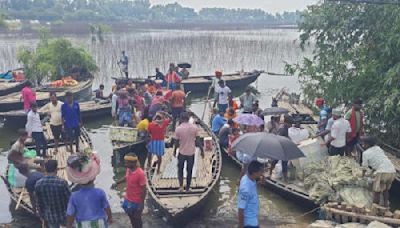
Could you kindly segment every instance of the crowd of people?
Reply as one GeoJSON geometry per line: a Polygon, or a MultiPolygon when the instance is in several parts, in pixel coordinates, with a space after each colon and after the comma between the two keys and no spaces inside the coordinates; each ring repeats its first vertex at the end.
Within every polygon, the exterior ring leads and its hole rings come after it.
{"type": "MultiPolygon", "coordinates": [[[[157,174],[161,173],[160,169],[166,146],[165,142],[169,130],[174,131],[174,154],[177,158],[179,191],[190,192],[196,147],[200,149],[202,158],[204,153],[198,129],[190,120],[190,114],[186,112],[186,95],[180,85],[181,81],[189,76],[189,71],[185,68],[180,69],[171,62],[167,75],[162,74],[157,67],[155,79],[135,84],[132,80],[118,81],[109,96],[104,96],[104,84],[96,92],[96,99],[110,100],[112,108],[111,113],[114,125],[137,128],[140,136],[148,141],[148,149],[147,166],[155,168],[157,174]],[[186,184],[183,173],[186,162],[186,184]],[[153,157],[157,156],[157,162],[153,164],[153,157]]],[[[111,210],[104,191],[94,187],[95,177],[80,185],[80,190],[72,193],[66,181],[57,176],[58,165],[56,160],[48,159],[46,138],[43,132],[42,122],[35,99],[34,91],[27,85],[22,92],[27,119],[26,128],[19,131],[20,138],[12,145],[8,158],[11,163],[20,174],[26,177],[25,186],[30,195],[33,208],[49,228],[64,225],[72,228],[74,221],[80,227],[90,227],[94,224],[105,227],[113,222],[111,210]],[[43,158],[34,160],[24,157],[24,144],[29,137],[33,138],[37,155],[43,158]]],[[[264,164],[240,151],[235,151],[231,145],[243,134],[258,132],[267,132],[289,138],[293,143],[297,144],[310,137],[310,133],[289,115],[272,115],[267,123],[264,122],[264,115],[257,98],[252,92],[251,88],[247,88],[237,101],[233,99],[232,91],[226,84],[222,77],[222,72],[217,71],[213,83],[214,96],[213,115],[211,119],[211,131],[219,137],[220,146],[226,149],[231,156],[235,156],[244,164],[241,172],[237,203],[239,227],[258,227],[259,200],[257,190],[257,182],[266,173],[271,177],[274,169],[279,162],[281,166],[283,181],[287,183],[289,161],[272,160],[267,173],[264,164]],[[265,124],[253,125],[243,125],[236,122],[239,113],[258,116],[265,124]]],[[[388,192],[395,177],[395,168],[373,137],[364,137],[364,118],[361,99],[355,99],[351,108],[345,115],[340,108],[331,109],[323,102],[316,103],[321,108],[317,134],[312,138],[323,137],[330,156],[355,156],[356,146],[361,143],[366,151],[358,156],[363,167],[373,169],[375,173],[374,187],[374,203],[378,203],[382,192],[384,199],[384,206],[388,206],[389,196],[388,192]]],[[[50,102],[40,110],[49,116],[51,132],[54,137],[55,153],[57,153],[60,141],[62,139],[70,152],[79,152],[79,139],[82,122],[79,103],[75,101],[72,94],[67,91],[65,102],[58,101],[56,93],[50,93],[50,102]]],[[[126,191],[122,207],[130,219],[132,227],[143,227],[141,218],[146,194],[146,176],[140,165],[137,155],[129,152],[124,158],[126,169],[125,176],[111,186],[116,189],[121,183],[126,183],[126,191]]],[[[124,52],[120,62],[124,66],[123,71],[128,77],[128,59],[124,52]]],[[[270,107],[278,107],[278,101],[274,98],[270,107]]]]}

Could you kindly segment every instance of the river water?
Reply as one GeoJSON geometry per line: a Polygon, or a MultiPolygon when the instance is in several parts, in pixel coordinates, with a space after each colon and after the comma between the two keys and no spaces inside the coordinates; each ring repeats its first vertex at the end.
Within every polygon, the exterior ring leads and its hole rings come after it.
{"type": "MultiPolygon", "coordinates": [[[[129,65],[130,73],[135,76],[140,77],[154,74],[154,68],[159,67],[164,72],[170,62],[188,62],[192,63],[191,75],[210,74],[217,69],[221,69],[227,73],[242,70],[248,71],[256,69],[283,74],[285,62],[296,63],[309,54],[298,49],[298,32],[294,30],[285,30],[272,29],[270,30],[232,31],[191,31],[169,30],[140,30],[123,33],[106,35],[104,43],[92,42],[91,38],[87,35],[67,37],[75,44],[87,49],[94,57],[100,69],[96,76],[94,88],[101,84],[105,84],[106,90],[110,90],[113,81],[110,77],[119,77],[120,75],[116,61],[121,50],[126,50],[130,61],[129,65]]],[[[228,160],[223,160],[223,167],[220,181],[214,190],[206,207],[199,214],[187,227],[217,227],[226,224],[236,224],[236,206],[237,178],[240,171],[228,160]]],[[[105,117],[88,122],[84,125],[89,129],[94,148],[100,155],[102,162],[102,171],[96,181],[96,185],[104,189],[109,197],[113,212],[122,212],[119,205],[122,193],[114,190],[110,190],[111,185],[116,177],[121,174],[122,169],[116,170],[111,165],[112,148],[107,138],[108,130],[106,126],[111,123],[110,117],[105,117]]],[[[260,187],[261,210],[260,217],[262,227],[277,225],[309,223],[315,217],[311,216],[299,216],[306,212],[303,208],[265,189],[260,187]]],[[[269,106],[273,95],[277,93],[282,87],[286,87],[293,91],[299,91],[300,86],[296,77],[289,77],[269,76],[263,73],[253,85],[260,92],[259,99],[261,108],[269,106]]],[[[25,37],[12,38],[3,36],[0,40],[0,72],[19,66],[16,57],[16,51],[22,46],[33,48],[38,40],[29,36],[25,37]]],[[[14,211],[5,186],[1,182],[0,187],[0,224],[13,222],[13,227],[32,226],[38,225],[35,220],[23,213],[14,211]]],[[[9,147],[9,142],[16,139],[15,126],[0,126],[0,146],[5,152],[9,147]]],[[[146,227],[166,227],[166,224],[156,211],[146,208],[146,227]]],[[[206,98],[197,96],[190,98],[190,108],[201,117],[206,98]]],[[[0,156],[0,171],[3,175],[7,162],[4,153],[0,156]]],[[[235,91],[236,96],[240,95],[244,91],[235,91]]]]}

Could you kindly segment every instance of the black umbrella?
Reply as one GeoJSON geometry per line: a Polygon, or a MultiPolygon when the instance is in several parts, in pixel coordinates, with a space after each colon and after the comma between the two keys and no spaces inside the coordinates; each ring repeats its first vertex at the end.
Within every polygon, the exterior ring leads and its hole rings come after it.
{"type": "Polygon", "coordinates": [[[191,68],[191,64],[187,63],[180,63],[176,65],[180,68],[191,68]]]}
{"type": "Polygon", "coordinates": [[[275,115],[286,114],[290,111],[286,109],[281,107],[269,107],[271,108],[266,108],[262,113],[262,115],[266,116],[269,115],[275,115]]]}
{"type": "Polygon", "coordinates": [[[285,137],[263,132],[256,133],[247,133],[243,135],[236,140],[232,146],[236,150],[249,155],[254,158],[268,158],[278,160],[282,160],[287,161],[299,158],[305,156],[301,150],[290,139],[285,137]]]}

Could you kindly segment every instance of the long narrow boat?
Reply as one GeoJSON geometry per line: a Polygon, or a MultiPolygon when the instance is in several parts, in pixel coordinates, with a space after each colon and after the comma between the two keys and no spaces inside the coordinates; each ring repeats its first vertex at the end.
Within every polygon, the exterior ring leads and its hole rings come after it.
{"type": "MultiPolygon", "coordinates": [[[[225,74],[221,77],[226,83],[226,85],[232,89],[244,88],[258,79],[262,72],[256,70],[252,72],[225,74]]],[[[206,93],[211,85],[213,81],[214,75],[208,75],[204,76],[192,76],[187,79],[182,80],[182,84],[184,88],[185,92],[200,93],[206,93]]]]}
{"type": "Polygon", "coordinates": [[[0,80],[0,96],[4,96],[12,93],[21,91],[23,87],[25,87],[28,83],[29,82],[28,80],[18,81],[4,80],[0,80]]]}
{"type": "MultiPolygon", "coordinates": [[[[103,102],[89,101],[85,101],[83,102],[79,102],[81,114],[83,119],[85,120],[93,118],[98,117],[104,116],[108,114],[111,114],[111,102],[103,102]]],[[[8,124],[12,123],[13,124],[17,123],[18,124],[25,124],[26,120],[26,112],[22,110],[11,110],[13,111],[1,112],[0,113],[0,118],[2,118],[6,119],[7,123],[8,124]]],[[[42,119],[46,114],[46,113],[41,111],[41,109],[38,110],[38,111],[42,119]]]]}
{"type": "MultiPolygon", "coordinates": [[[[9,183],[7,177],[8,177],[9,165],[7,167],[5,175],[1,177],[7,188],[10,194],[11,199],[16,203],[16,210],[21,208],[35,216],[37,215],[34,210],[31,203],[30,198],[28,193],[24,187],[14,187],[9,183]]],[[[67,180],[67,175],[66,171],[68,155],[69,157],[70,153],[69,151],[68,153],[65,145],[58,148],[58,153],[54,154],[54,148],[49,148],[48,153],[52,158],[58,161],[58,167],[57,176],[63,179],[67,180]]],[[[82,149],[88,148],[92,148],[92,144],[87,132],[83,127],[81,130],[80,145],[82,149]]]]}
{"type": "MultiPolygon", "coordinates": [[[[195,163],[193,169],[193,177],[190,192],[180,192],[177,174],[177,160],[173,154],[173,148],[167,148],[163,157],[163,162],[159,174],[155,171],[155,167],[146,167],[147,183],[147,189],[151,199],[160,210],[164,214],[168,221],[176,227],[184,226],[190,220],[199,213],[200,210],[206,203],[210,194],[218,181],[220,176],[222,163],[221,152],[218,145],[217,140],[205,123],[201,121],[198,117],[195,117],[197,125],[200,130],[200,137],[204,138],[211,137],[213,149],[210,151],[205,151],[205,157],[201,158],[199,149],[196,152],[195,163]]],[[[172,136],[172,131],[169,135],[172,136]]]]}
{"type": "MultiPolygon", "coordinates": [[[[79,100],[84,100],[92,95],[92,90],[93,78],[83,81],[79,82],[78,85],[71,87],[47,88],[42,87],[36,90],[36,100],[39,107],[44,105],[49,102],[49,92],[56,92],[59,99],[64,100],[66,92],[72,92],[75,97],[79,100]]],[[[0,110],[3,112],[13,110],[19,110],[23,108],[23,103],[21,99],[21,94],[18,92],[16,92],[0,97],[0,110]]]]}
{"type": "MultiPolygon", "coordinates": [[[[244,88],[252,83],[257,80],[263,71],[253,70],[255,71],[249,72],[225,74],[221,77],[231,89],[240,89],[244,88]]],[[[207,93],[209,89],[213,82],[213,78],[215,78],[215,75],[205,75],[201,76],[191,76],[187,79],[183,79],[181,83],[186,93],[190,91],[192,93],[207,93]]],[[[117,81],[127,82],[127,80],[131,80],[135,83],[144,84],[146,80],[145,78],[132,78],[128,79],[124,78],[113,78],[117,81]]],[[[148,78],[153,78],[156,76],[148,76],[148,78]]]]}

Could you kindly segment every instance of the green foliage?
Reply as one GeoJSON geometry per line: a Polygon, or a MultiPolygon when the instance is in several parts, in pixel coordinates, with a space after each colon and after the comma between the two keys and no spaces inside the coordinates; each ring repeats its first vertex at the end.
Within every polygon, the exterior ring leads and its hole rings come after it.
{"type": "Polygon", "coordinates": [[[65,39],[51,39],[49,35],[48,31],[42,29],[40,33],[40,40],[35,51],[24,47],[20,48],[17,54],[18,61],[24,65],[25,73],[27,77],[38,84],[40,84],[45,80],[50,81],[59,79],[63,76],[62,71],[69,73],[74,69],[80,69],[91,74],[98,70],[96,64],[90,54],[82,48],[74,47],[71,42],[65,39]]]}
{"type": "Polygon", "coordinates": [[[4,14],[0,13],[0,28],[7,28],[7,24],[5,20],[6,18],[6,16],[4,14]]]}
{"type": "Polygon", "coordinates": [[[151,6],[149,0],[51,0],[13,0],[0,3],[0,10],[5,10],[9,14],[11,18],[27,20],[35,20],[56,21],[60,20],[67,21],[119,21],[124,20],[144,22],[203,22],[258,23],[283,24],[295,24],[299,17],[299,12],[285,12],[281,14],[273,15],[261,10],[241,9],[207,8],[203,9],[198,13],[192,8],[184,7],[177,3],[151,6]]]}
{"type": "Polygon", "coordinates": [[[400,5],[348,4],[333,2],[326,2],[320,5],[310,6],[303,16],[302,21],[299,25],[301,32],[301,47],[305,47],[311,43],[314,49],[312,57],[306,59],[300,64],[286,67],[288,71],[298,71],[306,97],[311,100],[317,97],[323,97],[333,106],[348,102],[359,96],[366,102],[365,109],[369,128],[372,133],[377,133],[389,143],[399,146],[400,126],[400,58],[400,5]]]}

